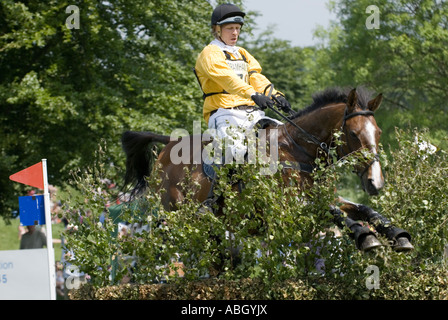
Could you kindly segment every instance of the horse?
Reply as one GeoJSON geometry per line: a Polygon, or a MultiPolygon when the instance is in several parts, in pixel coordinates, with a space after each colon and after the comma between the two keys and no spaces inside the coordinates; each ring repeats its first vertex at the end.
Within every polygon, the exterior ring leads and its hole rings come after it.
{"type": "MultiPolygon", "coordinates": [[[[313,103],[304,109],[284,118],[285,122],[281,125],[270,123],[265,128],[268,137],[274,128],[277,132],[279,162],[291,164],[281,170],[286,178],[292,170],[298,171],[298,184],[304,187],[312,183],[311,173],[314,169],[316,157],[322,152],[329,152],[330,148],[335,146],[334,133],[339,130],[342,144],[336,147],[338,159],[360,150],[366,150],[373,155],[373,159],[359,162],[354,169],[360,179],[363,190],[370,195],[377,195],[384,185],[384,181],[378,151],[381,132],[373,115],[382,103],[382,93],[371,100],[366,91],[358,88],[347,90],[330,88],[313,95],[313,103]]],[[[193,197],[200,202],[205,202],[209,197],[214,182],[203,172],[204,162],[192,161],[202,154],[204,144],[200,142],[200,147],[192,145],[194,141],[202,142],[201,137],[190,136],[190,162],[172,163],[171,152],[181,144],[181,139],[173,139],[169,136],[148,132],[125,131],[122,136],[122,146],[126,156],[125,185],[134,184],[132,194],[142,193],[147,187],[147,179],[155,163],[158,167],[161,180],[160,187],[162,204],[166,210],[174,210],[186,197],[180,183],[187,178],[186,174],[200,186],[193,197]],[[156,144],[165,145],[156,158],[150,147],[156,144]]],[[[361,220],[374,224],[377,232],[385,236],[396,251],[409,251],[413,249],[410,233],[393,225],[390,221],[372,208],[338,197],[337,204],[329,204],[330,210],[334,217],[334,222],[341,228],[347,226],[351,231],[358,249],[364,251],[368,251],[383,245],[372,230],[357,221],[361,220]]]]}

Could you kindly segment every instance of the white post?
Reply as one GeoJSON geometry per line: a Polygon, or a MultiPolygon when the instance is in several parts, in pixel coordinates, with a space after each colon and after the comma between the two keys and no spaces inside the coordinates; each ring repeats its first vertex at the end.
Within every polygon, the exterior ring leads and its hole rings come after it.
{"type": "Polygon", "coordinates": [[[45,211],[46,231],[46,235],[48,255],[49,276],[50,284],[49,282],[50,290],[50,300],[56,300],[56,283],[55,260],[54,251],[52,237],[52,230],[51,209],[49,188],[47,172],[47,159],[42,159],[43,178],[44,184],[44,207],[45,211]]]}

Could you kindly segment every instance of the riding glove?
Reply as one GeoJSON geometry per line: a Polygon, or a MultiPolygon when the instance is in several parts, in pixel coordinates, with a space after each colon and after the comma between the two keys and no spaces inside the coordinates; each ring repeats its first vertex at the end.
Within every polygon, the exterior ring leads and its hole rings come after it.
{"type": "Polygon", "coordinates": [[[251,96],[252,99],[260,109],[265,110],[266,108],[271,107],[275,104],[274,103],[271,99],[264,95],[258,92],[257,92],[251,96]]]}
{"type": "Polygon", "coordinates": [[[283,112],[288,113],[292,111],[291,105],[290,104],[287,100],[282,94],[278,93],[275,96],[275,97],[277,100],[279,105],[278,106],[283,112]]]}

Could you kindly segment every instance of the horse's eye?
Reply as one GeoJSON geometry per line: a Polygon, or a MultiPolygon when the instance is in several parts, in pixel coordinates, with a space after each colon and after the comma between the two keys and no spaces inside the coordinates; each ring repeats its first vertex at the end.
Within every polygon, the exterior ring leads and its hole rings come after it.
{"type": "Polygon", "coordinates": [[[349,133],[351,137],[357,139],[357,135],[356,134],[354,131],[350,131],[349,133]]]}

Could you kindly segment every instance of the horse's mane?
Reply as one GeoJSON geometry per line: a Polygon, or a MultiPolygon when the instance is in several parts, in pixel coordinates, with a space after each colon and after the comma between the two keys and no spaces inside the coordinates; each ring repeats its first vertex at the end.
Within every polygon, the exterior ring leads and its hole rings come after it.
{"type": "MultiPolygon", "coordinates": [[[[312,104],[301,110],[292,115],[291,119],[297,118],[321,108],[329,104],[346,103],[347,101],[348,95],[352,88],[329,88],[323,91],[313,94],[312,97],[313,101],[312,104]]],[[[369,100],[373,93],[367,89],[363,87],[356,88],[358,99],[358,104],[363,110],[367,109],[367,105],[369,100]]]]}

